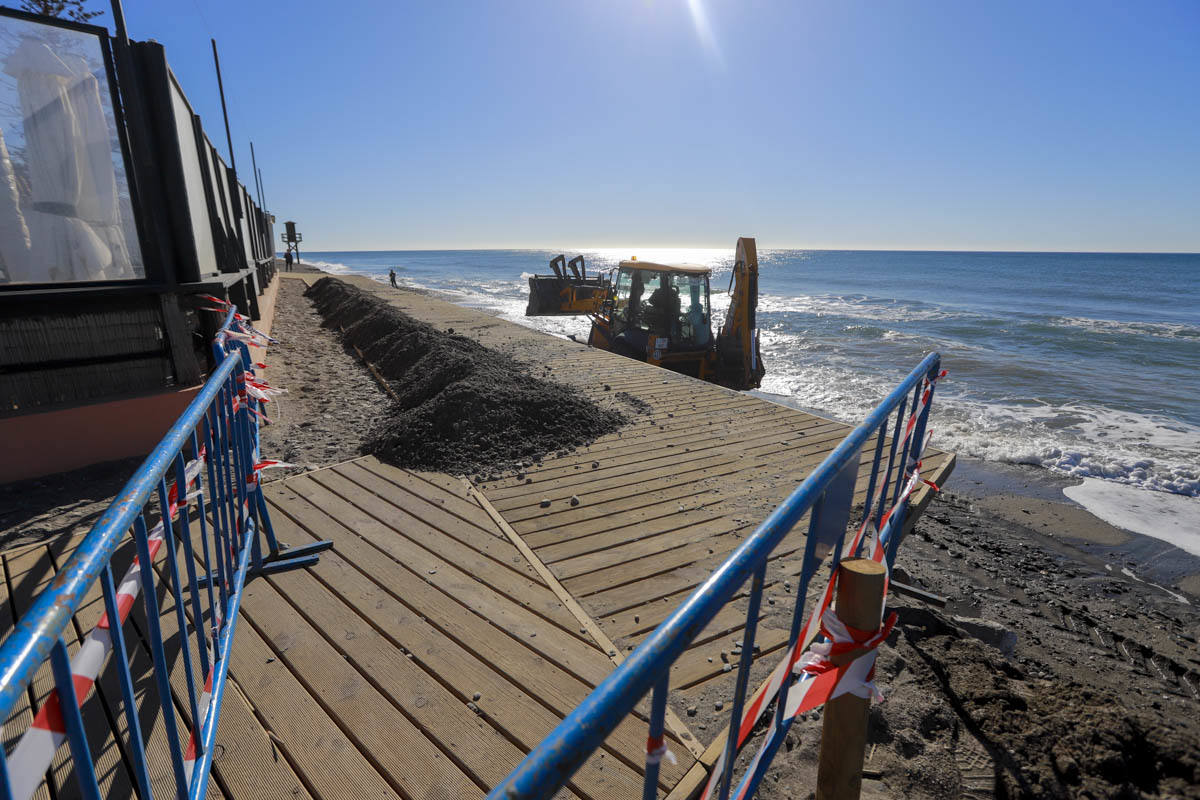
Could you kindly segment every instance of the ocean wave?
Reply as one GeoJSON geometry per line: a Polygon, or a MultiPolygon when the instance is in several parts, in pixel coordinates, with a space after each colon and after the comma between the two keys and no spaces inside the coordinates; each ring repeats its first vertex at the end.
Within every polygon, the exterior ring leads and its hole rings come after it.
{"type": "MultiPolygon", "coordinates": [[[[1025,316],[997,317],[919,302],[874,298],[859,294],[784,295],[765,293],[759,299],[762,349],[769,370],[761,390],[791,398],[798,405],[854,425],[893,389],[919,355],[932,348],[946,351],[952,371],[979,378],[947,383],[936,395],[931,426],[935,446],[981,459],[1038,465],[1057,472],[1200,498],[1200,427],[1163,416],[1114,410],[1095,402],[1047,403],[1021,394],[1021,387],[1045,387],[1059,371],[996,349],[994,340],[971,331],[998,325],[1014,330],[1031,321],[1025,316]]],[[[467,279],[456,276],[401,281],[445,294],[456,303],[488,311],[504,319],[557,336],[586,340],[590,324],[586,317],[524,317],[529,273],[515,270],[507,277],[467,279]]],[[[1170,339],[1200,339],[1200,328],[1183,324],[1131,322],[1064,316],[1038,320],[1039,325],[1170,339]]],[[[307,261],[334,274],[359,273],[386,282],[386,268],[352,268],[339,262],[307,261]]],[[[714,328],[719,327],[729,305],[729,296],[715,280],[711,297],[714,328]]],[[[1069,381],[1060,387],[1062,395],[1074,389],[1069,381]]]]}
{"type": "Polygon", "coordinates": [[[853,319],[888,322],[903,322],[938,321],[976,316],[973,314],[918,302],[868,297],[864,295],[813,295],[783,296],[764,294],[759,297],[759,312],[764,313],[789,313],[804,314],[819,317],[844,317],[853,319]]]}
{"type": "Polygon", "coordinates": [[[362,274],[371,277],[378,277],[373,274],[360,269],[356,269],[340,263],[306,259],[302,262],[307,266],[314,267],[323,271],[335,274],[362,274]]]}
{"type": "Polygon", "coordinates": [[[1200,326],[1177,323],[1138,321],[1125,321],[1089,318],[1085,317],[1058,317],[1051,320],[1051,324],[1058,326],[1105,334],[1121,334],[1169,339],[1200,340],[1200,326]]]}
{"type": "MultiPolygon", "coordinates": [[[[985,460],[1035,465],[1077,477],[1093,477],[1147,489],[1200,498],[1200,427],[1166,417],[1122,411],[1084,403],[1047,404],[1017,399],[983,401],[965,396],[950,383],[935,395],[930,427],[934,446],[985,460]]],[[[765,392],[790,397],[799,405],[852,424],[860,421],[893,389],[900,376],[862,373],[845,360],[811,347],[806,358],[795,349],[790,352],[805,362],[786,361],[774,346],[787,345],[789,336],[776,334],[764,340],[764,360],[777,353],[761,388],[765,392]]]]}

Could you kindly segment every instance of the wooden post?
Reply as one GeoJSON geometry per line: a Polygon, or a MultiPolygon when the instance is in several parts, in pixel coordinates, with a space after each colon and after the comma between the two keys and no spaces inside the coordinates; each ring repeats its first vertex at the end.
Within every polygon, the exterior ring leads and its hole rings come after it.
{"type": "MultiPolygon", "coordinates": [[[[826,703],[824,710],[816,795],[817,800],[856,800],[860,795],[870,700],[846,693],[826,703]]],[[[872,560],[859,558],[843,560],[839,567],[835,612],[847,626],[861,630],[876,630],[880,623],[884,600],[885,566],[872,560]]],[[[855,651],[830,659],[840,666],[855,659],[863,651],[855,651]]]]}

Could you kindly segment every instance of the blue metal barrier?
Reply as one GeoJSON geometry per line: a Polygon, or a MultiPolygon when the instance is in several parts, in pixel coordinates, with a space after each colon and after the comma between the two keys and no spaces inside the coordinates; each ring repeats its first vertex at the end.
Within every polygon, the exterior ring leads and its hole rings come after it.
{"type": "MultiPolygon", "coordinates": [[[[875,438],[860,532],[874,524],[879,545],[891,566],[904,530],[910,493],[916,483],[934,385],[941,375],[939,354],[930,353],[672,615],[649,636],[488,795],[493,800],[552,797],[652,689],[648,750],[661,741],[671,665],[751,578],[746,622],[724,757],[715,770],[715,796],[727,800],[733,787],[733,770],[753,660],[754,642],[767,565],[771,553],[804,515],[811,513],[787,652],[792,653],[800,640],[808,587],[823,560],[819,545],[826,545],[832,554],[829,567],[832,576],[843,551],[863,449],[875,438]]],[[[735,797],[751,798],[793,720],[784,711],[792,681],[789,668],[776,700],[776,711],[762,751],[741,779],[735,797]]],[[[644,779],[644,798],[655,798],[659,756],[651,752],[644,779]]],[[[864,546],[859,539],[854,555],[864,546]]]]}
{"type": "Polygon", "coordinates": [[[48,587],[38,596],[0,646],[0,720],[7,720],[43,662],[50,660],[55,688],[11,754],[0,748],[0,800],[25,800],[32,794],[64,739],[68,744],[81,794],[89,799],[101,797],[80,708],[101,669],[116,670],[128,732],[127,750],[138,796],[152,798],[150,776],[123,626],[139,593],[143,599],[158,699],[169,747],[175,797],[194,799],[206,795],[213,751],[243,588],[250,575],[312,565],[329,542],[280,552],[259,485],[258,425],[261,404],[245,388],[253,369],[246,344],[231,338],[244,325],[231,307],[214,347],[217,365],[198,394],[79,544],[48,587]],[[107,612],[71,660],[63,636],[74,615],[98,582],[107,612]],[[160,575],[154,561],[160,549],[165,550],[165,582],[172,593],[178,636],[168,654],[155,587],[160,575]],[[181,702],[191,720],[191,740],[185,747],[179,738],[169,664],[181,658],[187,678],[187,697],[181,702]],[[119,585],[114,581],[112,558],[132,528],[137,556],[119,585]],[[150,528],[146,518],[155,498],[159,522],[150,528]],[[260,533],[268,539],[269,555],[261,555],[260,533]],[[198,663],[194,663],[188,637],[194,635],[198,663]],[[181,546],[185,568],[181,573],[177,551],[181,546]],[[190,512],[194,501],[196,530],[190,512]]]}

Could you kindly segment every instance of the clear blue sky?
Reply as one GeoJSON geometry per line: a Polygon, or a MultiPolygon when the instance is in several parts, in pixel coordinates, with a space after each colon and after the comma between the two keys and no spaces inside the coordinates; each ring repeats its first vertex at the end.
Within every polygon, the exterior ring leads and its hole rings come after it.
{"type": "Polygon", "coordinates": [[[298,222],[311,250],[571,246],[728,246],[737,235],[756,235],[762,247],[947,249],[1200,251],[1200,2],[891,2],[887,0],[558,0],[446,2],[127,0],[126,13],[132,37],[158,39],[214,140],[224,143],[208,38],[218,37],[240,166],[249,164],[248,138],[255,141],[272,212],[298,222]]]}

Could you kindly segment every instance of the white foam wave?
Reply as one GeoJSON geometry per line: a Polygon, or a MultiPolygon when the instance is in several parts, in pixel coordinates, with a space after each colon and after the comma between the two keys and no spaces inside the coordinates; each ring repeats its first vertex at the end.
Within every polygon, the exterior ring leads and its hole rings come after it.
{"type": "Polygon", "coordinates": [[[1200,471],[1196,467],[1196,442],[1200,440],[1200,429],[1161,417],[1124,412],[1085,404],[1069,404],[1057,406],[973,401],[945,392],[935,402],[933,429],[938,444],[966,455],[988,460],[1038,465],[1079,478],[1100,478],[1116,483],[1192,497],[1200,496],[1200,471]]]}
{"type": "Polygon", "coordinates": [[[362,274],[372,278],[376,277],[374,274],[354,269],[344,264],[339,263],[305,259],[303,264],[334,274],[362,274]]]}
{"type": "Polygon", "coordinates": [[[1110,524],[1167,542],[1191,554],[1200,556],[1200,499],[1157,492],[1142,491],[1128,486],[1115,486],[1108,482],[1088,477],[1081,484],[1063,489],[1064,494],[1110,524]]]}
{"type": "MultiPolygon", "coordinates": [[[[1017,399],[984,401],[968,397],[951,382],[936,394],[930,426],[935,446],[986,460],[1036,465],[1078,477],[1093,477],[1131,486],[1192,497],[1200,497],[1200,427],[1165,417],[1122,411],[1081,403],[1053,405],[1017,399]]],[[[793,334],[769,331],[763,333],[764,359],[770,368],[761,388],[766,392],[793,397],[800,406],[820,410],[847,423],[859,422],[895,385],[902,376],[867,373],[844,357],[826,352],[821,344],[793,334]]]]}
{"type": "Polygon", "coordinates": [[[1121,334],[1147,336],[1158,338],[1195,340],[1200,339],[1200,326],[1177,323],[1137,321],[1124,321],[1078,317],[1059,317],[1050,321],[1053,325],[1106,334],[1121,334]]]}
{"type": "Polygon", "coordinates": [[[962,312],[894,299],[871,298],[864,295],[817,295],[781,296],[764,294],[759,296],[759,311],[765,313],[796,313],[822,317],[830,316],[888,322],[935,321],[970,316],[962,312]]]}

